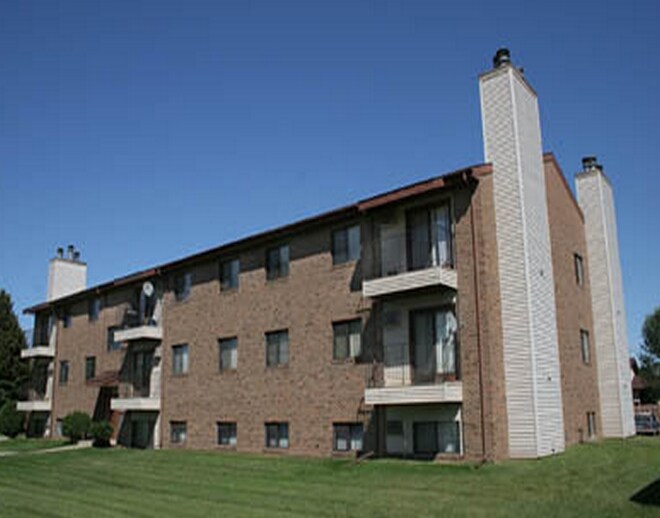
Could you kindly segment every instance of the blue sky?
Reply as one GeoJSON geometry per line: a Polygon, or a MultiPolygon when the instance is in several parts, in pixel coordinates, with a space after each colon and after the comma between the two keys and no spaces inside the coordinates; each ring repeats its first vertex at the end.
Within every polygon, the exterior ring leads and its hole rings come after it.
{"type": "Polygon", "coordinates": [[[506,45],[540,95],[544,149],[555,152],[572,186],[582,155],[596,154],[614,183],[631,347],[636,348],[644,315],[660,304],[659,183],[656,154],[660,143],[660,30],[660,1],[578,2],[299,1],[56,1],[4,0],[0,5],[0,286],[10,291],[18,309],[45,299],[47,262],[57,247],[75,243],[89,265],[88,282],[94,284],[443,172],[483,161],[477,75],[490,67],[493,52],[506,45]]]}

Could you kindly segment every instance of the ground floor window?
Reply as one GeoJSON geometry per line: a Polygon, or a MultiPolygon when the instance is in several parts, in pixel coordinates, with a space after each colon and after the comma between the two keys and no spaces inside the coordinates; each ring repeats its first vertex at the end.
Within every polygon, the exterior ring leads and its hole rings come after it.
{"type": "Polygon", "coordinates": [[[413,422],[413,448],[415,453],[424,455],[428,454],[447,453],[460,453],[460,440],[459,423],[455,421],[443,422],[430,421],[428,422],[413,422]]]}
{"type": "Polygon", "coordinates": [[[271,448],[289,448],[289,434],[288,423],[265,423],[266,447],[271,448]]]}
{"type": "Polygon", "coordinates": [[[226,446],[235,446],[237,441],[237,426],[235,422],[217,422],[217,428],[218,444],[226,446]]]}
{"type": "Polygon", "coordinates": [[[587,426],[588,438],[592,439],[596,437],[596,417],[595,412],[587,412],[587,426]]]}
{"type": "Polygon", "coordinates": [[[345,424],[333,424],[333,449],[336,451],[361,451],[363,448],[363,425],[360,423],[349,423],[345,424]]]}
{"type": "Polygon", "coordinates": [[[171,421],[170,424],[170,432],[171,442],[174,444],[182,444],[186,442],[187,438],[187,423],[182,421],[171,421]]]}

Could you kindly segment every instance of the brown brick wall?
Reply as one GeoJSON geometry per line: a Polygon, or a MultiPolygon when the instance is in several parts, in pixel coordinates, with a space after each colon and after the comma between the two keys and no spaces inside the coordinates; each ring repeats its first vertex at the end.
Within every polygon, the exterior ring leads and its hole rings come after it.
{"type": "Polygon", "coordinates": [[[61,319],[58,320],[56,356],[54,362],[55,370],[53,392],[52,430],[54,433],[56,420],[74,411],[84,411],[93,417],[99,398],[100,388],[88,385],[85,380],[85,359],[89,356],[96,356],[96,375],[109,371],[115,371],[120,368],[124,359],[125,352],[121,350],[107,352],[107,328],[116,325],[120,322],[131,293],[129,290],[119,290],[103,296],[103,306],[97,320],[92,322],[88,320],[88,309],[87,302],[79,302],[69,307],[72,316],[70,327],[64,328],[61,319]],[[63,359],[69,361],[69,377],[67,385],[60,385],[60,363],[63,359]]]}
{"type": "Polygon", "coordinates": [[[289,453],[327,456],[332,450],[332,422],[365,422],[365,431],[369,431],[370,412],[363,405],[365,382],[369,365],[350,362],[334,363],[332,357],[332,321],[361,317],[368,326],[370,304],[362,299],[361,291],[350,291],[357,263],[333,266],[330,250],[331,228],[320,228],[281,242],[289,244],[291,259],[289,277],[267,282],[264,264],[266,245],[239,254],[241,265],[240,286],[237,291],[221,292],[218,277],[218,262],[209,262],[195,267],[192,293],[186,301],[176,302],[171,291],[165,294],[163,355],[162,434],[164,447],[170,447],[169,421],[186,421],[188,430],[187,446],[195,448],[216,448],[216,421],[237,421],[237,450],[242,451],[264,451],[264,425],[265,421],[285,421],[289,423],[289,453]],[[284,366],[265,367],[265,332],[283,329],[289,330],[289,364],[284,366]],[[238,336],[238,368],[232,372],[219,372],[218,338],[238,336]],[[181,343],[189,344],[189,373],[182,376],[172,376],[172,346],[181,343]]]}
{"type": "Polygon", "coordinates": [[[587,412],[595,412],[597,417],[597,431],[600,436],[600,420],[596,360],[592,322],[591,298],[589,284],[587,252],[583,218],[556,162],[550,155],[546,155],[544,162],[555,290],[559,352],[560,357],[566,445],[575,444],[587,436],[587,412]],[[591,361],[588,365],[582,362],[580,337],[580,328],[589,331],[591,346],[591,361]],[[583,256],[584,268],[584,284],[580,287],[576,281],[574,262],[575,252],[583,256]]]}
{"type": "Polygon", "coordinates": [[[469,199],[466,193],[458,197],[457,208],[456,242],[458,277],[458,308],[460,327],[461,366],[463,385],[463,421],[465,449],[467,458],[495,460],[508,457],[508,445],[501,320],[492,174],[485,174],[480,177],[478,185],[469,199]]]}

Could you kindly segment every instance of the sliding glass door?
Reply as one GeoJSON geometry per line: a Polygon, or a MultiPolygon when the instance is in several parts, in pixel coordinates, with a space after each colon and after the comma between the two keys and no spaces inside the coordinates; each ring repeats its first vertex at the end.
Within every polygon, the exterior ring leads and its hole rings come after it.
{"type": "Polygon", "coordinates": [[[451,265],[451,231],[448,203],[436,206],[413,210],[407,213],[407,259],[409,270],[415,270],[438,266],[446,266],[451,265]]]}
{"type": "Polygon", "coordinates": [[[415,310],[410,313],[410,354],[413,383],[432,383],[443,380],[450,376],[456,376],[456,320],[452,311],[448,309],[436,308],[415,310]]]}

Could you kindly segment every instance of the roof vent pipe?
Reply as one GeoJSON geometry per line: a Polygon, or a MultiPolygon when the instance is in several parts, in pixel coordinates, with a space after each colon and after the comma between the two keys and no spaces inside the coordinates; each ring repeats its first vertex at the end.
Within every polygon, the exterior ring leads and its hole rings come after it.
{"type": "Polygon", "coordinates": [[[63,247],[57,247],[56,252],[56,257],[62,259],[64,256],[64,251],[63,247]]]}
{"type": "Polygon", "coordinates": [[[73,260],[74,252],[74,245],[70,244],[67,248],[67,259],[72,260],[73,260]]]}
{"type": "Polygon", "coordinates": [[[501,48],[496,51],[495,57],[494,55],[493,60],[493,64],[494,68],[498,68],[511,63],[510,53],[509,49],[505,48],[501,48]]]}

